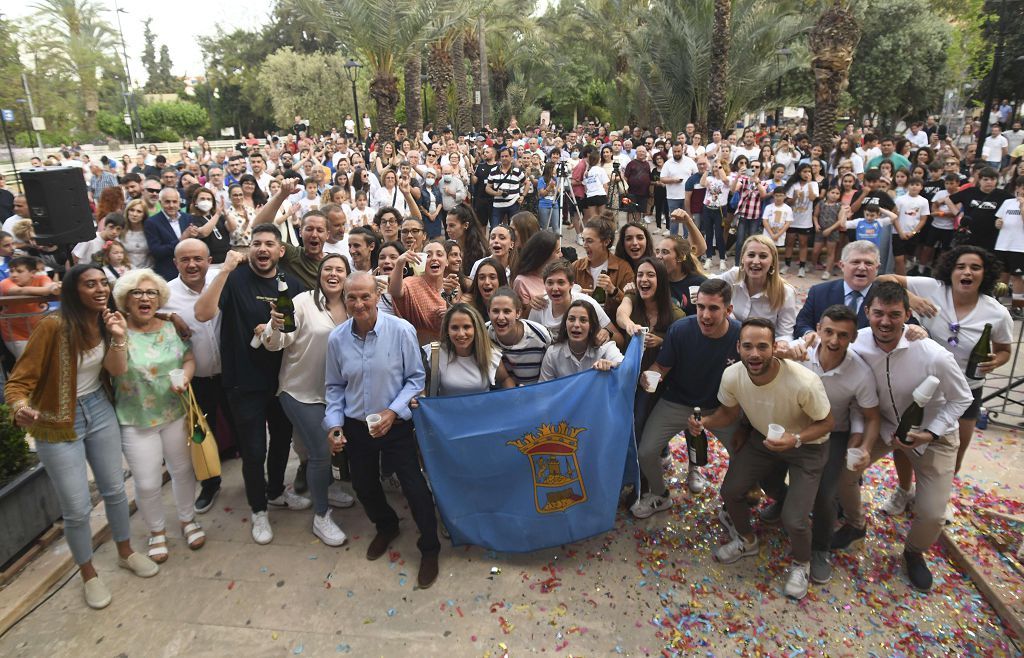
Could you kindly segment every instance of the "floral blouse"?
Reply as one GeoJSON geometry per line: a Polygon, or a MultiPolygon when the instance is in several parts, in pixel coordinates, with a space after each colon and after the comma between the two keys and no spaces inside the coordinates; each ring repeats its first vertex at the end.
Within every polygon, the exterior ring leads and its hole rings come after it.
{"type": "Polygon", "coordinates": [[[153,427],[178,419],[184,415],[184,408],[180,397],[172,391],[169,375],[170,370],[182,368],[185,356],[190,350],[190,345],[180,339],[172,323],[164,322],[162,327],[154,332],[142,332],[128,329],[128,369],[125,374],[114,378],[115,408],[119,423],[126,426],[153,427]]]}

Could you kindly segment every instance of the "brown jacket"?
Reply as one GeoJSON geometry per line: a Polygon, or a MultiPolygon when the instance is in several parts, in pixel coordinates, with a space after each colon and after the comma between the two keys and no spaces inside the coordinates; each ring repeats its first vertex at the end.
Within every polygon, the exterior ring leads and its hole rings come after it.
{"type": "MultiPolygon", "coordinates": [[[[25,352],[17,362],[5,386],[5,398],[13,413],[27,405],[40,412],[39,418],[28,430],[36,440],[47,442],[73,441],[77,438],[74,427],[77,398],[77,359],[63,328],[62,320],[55,314],[43,319],[31,334],[25,352]]],[[[104,371],[101,375],[108,393],[110,389],[104,371]]]]}
{"type": "MultiPolygon", "coordinates": [[[[623,289],[625,285],[635,281],[635,274],[627,262],[609,253],[606,270],[615,287],[614,295],[609,290],[604,308],[611,319],[615,321],[615,313],[624,296],[623,289]]],[[[595,282],[590,272],[588,259],[584,256],[573,263],[575,274],[575,283],[586,289],[593,290],[595,282]]]]}

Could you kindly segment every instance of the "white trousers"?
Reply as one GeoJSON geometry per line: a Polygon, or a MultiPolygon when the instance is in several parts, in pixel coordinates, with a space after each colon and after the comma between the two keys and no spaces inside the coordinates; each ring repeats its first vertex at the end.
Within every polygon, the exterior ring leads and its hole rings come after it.
{"type": "Polygon", "coordinates": [[[123,451],[132,473],[136,491],[137,505],[151,532],[162,532],[165,528],[165,515],[161,500],[162,466],[164,462],[171,476],[172,488],[179,521],[188,522],[194,519],[194,501],[196,482],[185,427],[185,417],[153,427],[122,426],[123,451]]]}

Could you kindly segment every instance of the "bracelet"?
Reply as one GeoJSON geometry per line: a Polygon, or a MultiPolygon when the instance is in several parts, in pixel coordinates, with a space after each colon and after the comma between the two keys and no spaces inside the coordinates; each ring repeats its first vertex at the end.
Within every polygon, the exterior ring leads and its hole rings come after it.
{"type": "Polygon", "coordinates": [[[126,336],[120,343],[116,343],[112,340],[110,344],[110,349],[118,351],[125,351],[127,347],[128,340],[126,336]]]}

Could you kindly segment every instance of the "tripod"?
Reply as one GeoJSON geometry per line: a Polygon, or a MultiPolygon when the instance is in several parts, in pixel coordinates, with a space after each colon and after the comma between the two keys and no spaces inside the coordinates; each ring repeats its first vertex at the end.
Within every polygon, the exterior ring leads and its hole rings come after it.
{"type": "Polygon", "coordinates": [[[622,176],[617,162],[613,167],[609,182],[606,207],[613,210],[627,213],[627,221],[632,221],[639,219],[636,215],[644,209],[636,209],[631,197],[629,196],[627,187],[622,176]]]}
{"type": "MultiPolygon", "coordinates": [[[[553,202],[552,212],[557,218],[560,243],[563,237],[564,225],[562,219],[562,201],[565,196],[569,201],[569,207],[575,210],[575,216],[578,224],[582,213],[571,190],[570,177],[566,163],[560,162],[557,167],[554,182],[555,189],[557,190],[555,198],[553,202]]],[[[579,234],[582,231],[577,226],[579,234]]],[[[570,210],[570,216],[573,216],[570,210]]]]}

